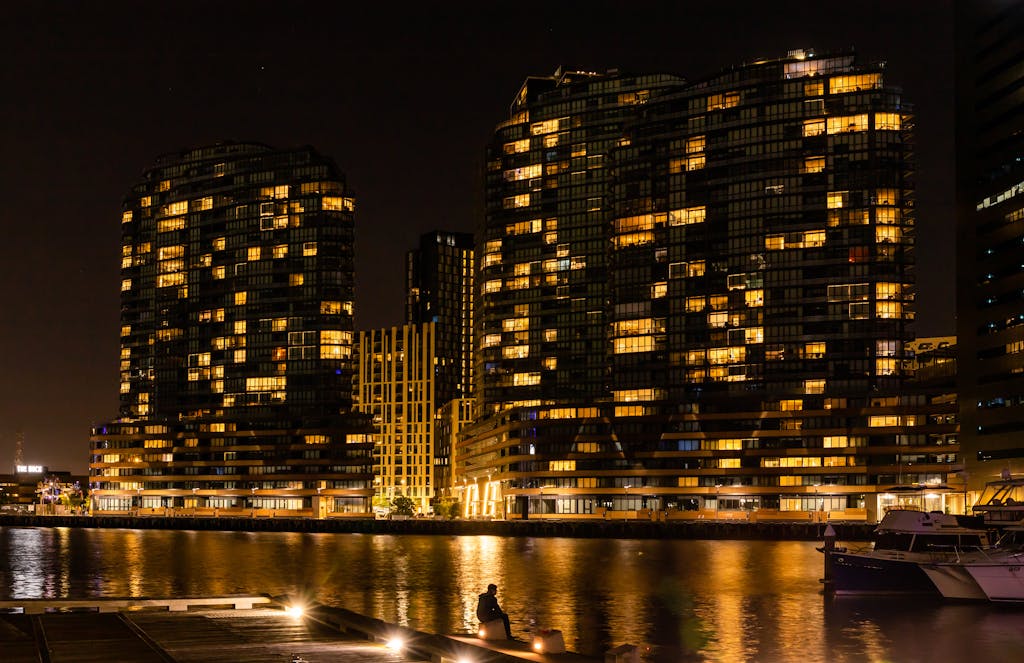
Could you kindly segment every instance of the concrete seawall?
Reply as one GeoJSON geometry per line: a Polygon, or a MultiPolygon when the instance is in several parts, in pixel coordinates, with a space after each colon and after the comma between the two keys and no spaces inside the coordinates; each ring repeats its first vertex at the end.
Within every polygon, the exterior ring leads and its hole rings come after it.
{"type": "MultiPolygon", "coordinates": [[[[665,522],[614,520],[562,520],[512,521],[411,519],[407,520],[341,519],[324,520],[285,518],[268,519],[201,517],[71,516],[46,516],[3,513],[0,517],[0,527],[65,527],[143,529],[299,532],[438,535],[457,536],[480,535],[526,537],[670,539],[793,540],[822,540],[826,523],[794,522],[669,521],[665,522]]],[[[831,522],[839,541],[867,541],[875,525],[857,522],[831,522]]]]}

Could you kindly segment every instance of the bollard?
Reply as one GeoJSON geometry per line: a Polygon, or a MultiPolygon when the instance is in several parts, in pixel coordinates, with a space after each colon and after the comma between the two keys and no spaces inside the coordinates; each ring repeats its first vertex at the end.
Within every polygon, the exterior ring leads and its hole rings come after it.
{"type": "Polygon", "coordinates": [[[826,528],[824,534],[824,544],[821,549],[824,559],[824,576],[821,582],[823,583],[825,592],[831,594],[834,590],[832,576],[833,554],[835,550],[836,536],[836,532],[830,523],[826,528]]]}
{"type": "Polygon", "coordinates": [[[532,641],[532,648],[534,652],[548,654],[565,653],[564,639],[561,631],[556,629],[543,629],[533,636],[532,641]]]}
{"type": "Polygon", "coordinates": [[[623,644],[606,652],[604,659],[605,663],[639,663],[640,660],[638,647],[628,644],[623,644]]]}

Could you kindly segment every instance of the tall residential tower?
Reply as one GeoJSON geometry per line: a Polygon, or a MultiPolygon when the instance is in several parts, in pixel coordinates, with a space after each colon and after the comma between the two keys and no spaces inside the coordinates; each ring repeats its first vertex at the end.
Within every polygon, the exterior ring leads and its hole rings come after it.
{"type": "Polygon", "coordinates": [[[912,116],[898,89],[886,84],[883,64],[860,64],[851,53],[824,56],[796,50],[784,58],[739,66],[695,83],[670,75],[564,72],[525,81],[487,151],[485,227],[480,242],[480,401],[487,420],[455,452],[456,473],[478,483],[488,476],[482,512],[503,511],[509,515],[590,513],[606,508],[864,510],[880,485],[944,481],[954,454],[936,454],[937,445],[955,441],[955,425],[929,429],[927,396],[904,394],[903,345],[913,339],[913,233],[912,116]]]}
{"type": "Polygon", "coordinates": [[[91,468],[94,508],[103,511],[179,508],[200,509],[271,510],[318,516],[370,512],[372,444],[364,418],[351,414],[354,198],[335,164],[311,149],[280,150],[257,144],[220,144],[162,157],[126,195],[122,212],[120,418],[93,431],[91,468]]]}

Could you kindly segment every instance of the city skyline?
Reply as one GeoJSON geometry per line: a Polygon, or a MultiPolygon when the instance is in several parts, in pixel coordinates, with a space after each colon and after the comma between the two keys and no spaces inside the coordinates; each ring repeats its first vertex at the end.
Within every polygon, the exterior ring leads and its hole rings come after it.
{"type": "Polygon", "coordinates": [[[231,3],[205,12],[199,22],[187,2],[185,11],[133,10],[130,15],[112,4],[94,12],[62,7],[47,14],[28,8],[14,10],[4,53],[19,64],[2,75],[10,96],[24,101],[3,110],[10,151],[21,158],[5,179],[13,194],[9,218],[29,220],[13,227],[2,253],[9,314],[2,338],[12,350],[0,419],[0,459],[13,458],[15,429],[25,430],[26,461],[78,471],[88,462],[88,427],[116,414],[117,254],[121,195],[144,167],[160,154],[225,139],[252,140],[284,146],[310,144],[335,159],[352,181],[359,206],[356,218],[356,329],[399,323],[403,302],[402,256],[423,232],[435,228],[474,232],[479,223],[484,145],[491,128],[507,107],[507,92],[531,75],[548,74],[558,66],[597,70],[662,71],[698,80],[738,63],[810,46],[822,52],[855,46],[865,57],[889,61],[888,77],[915,101],[918,126],[920,335],[952,332],[951,273],[939,274],[951,255],[952,199],[951,65],[949,3],[904,3],[892,9],[880,2],[812,17],[800,16],[797,3],[745,8],[752,21],[715,42],[686,26],[730,20],[728,8],[686,8],[651,2],[646,16],[622,3],[592,4],[585,20],[568,7],[546,8],[542,20],[518,25],[483,8],[455,16],[436,15],[425,8],[394,22],[356,11],[324,16],[315,5],[303,5],[274,22],[263,15],[272,5],[246,4],[247,13],[233,12],[231,3]]]}

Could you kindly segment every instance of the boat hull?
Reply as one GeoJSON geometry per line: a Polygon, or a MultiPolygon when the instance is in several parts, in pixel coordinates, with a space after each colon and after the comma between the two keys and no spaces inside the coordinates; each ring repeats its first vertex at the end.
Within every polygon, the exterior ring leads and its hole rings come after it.
{"type": "Polygon", "coordinates": [[[977,583],[991,601],[996,602],[1024,602],[1024,560],[1019,561],[1015,563],[976,563],[965,565],[967,571],[977,583]]]}
{"type": "Polygon", "coordinates": [[[939,592],[934,584],[920,567],[918,561],[888,558],[871,554],[834,551],[826,551],[826,564],[830,565],[831,592],[841,595],[872,594],[915,594],[940,596],[939,592]]]}
{"type": "Polygon", "coordinates": [[[947,599],[972,600],[979,600],[983,601],[989,598],[963,565],[955,564],[921,564],[921,569],[929,578],[943,597],[947,599]]]}

